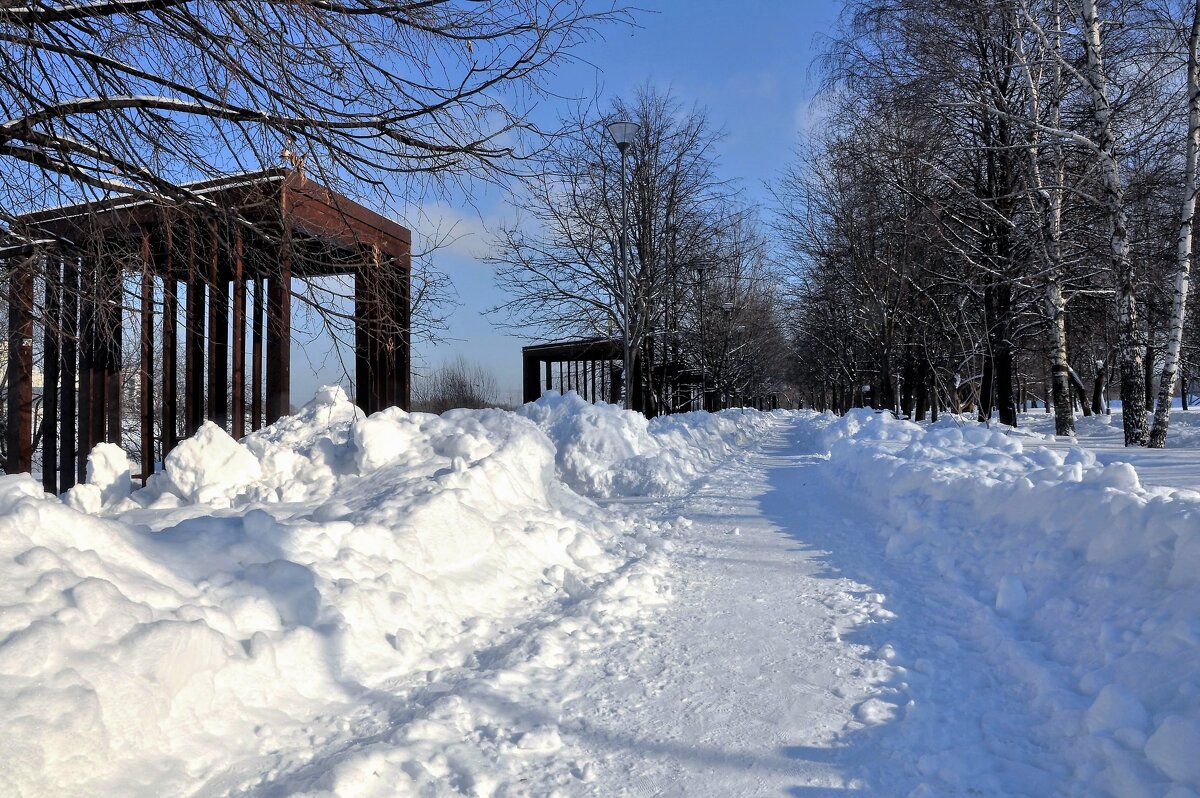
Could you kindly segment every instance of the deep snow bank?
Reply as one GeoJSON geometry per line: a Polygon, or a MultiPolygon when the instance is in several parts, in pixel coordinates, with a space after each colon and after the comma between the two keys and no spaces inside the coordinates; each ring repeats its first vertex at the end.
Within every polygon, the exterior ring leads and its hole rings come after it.
{"type": "Polygon", "coordinates": [[[0,477],[0,793],[9,795],[83,794],[160,795],[238,790],[266,783],[350,792],[367,789],[482,792],[498,766],[470,762],[476,748],[553,750],[536,732],[449,695],[432,717],[401,724],[409,704],[385,700],[411,686],[437,683],[455,670],[490,667],[479,655],[537,613],[575,613],[581,620],[539,633],[530,659],[559,667],[580,638],[599,639],[597,629],[662,598],[656,576],[663,566],[654,526],[602,511],[563,484],[600,496],[677,491],[739,441],[766,428],[762,418],[696,415],[653,422],[571,398],[548,397],[515,413],[455,410],[439,416],[387,410],[365,419],[339,389],[325,389],[299,413],[237,443],[211,424],[175,449],[146,488],[132,493],[121,452],[100,447],[91,464],[93,483],[77,487],[63,502],[45,495],[29,476],[0,477]],[[323,749],[344,749],[334,761],[293,782],[286,776],[323,749]],[[353,740],[371,739],[371,754],[355,755],[353,740]]]}
{"type": "Polygon", "coordinates": [[[1079,794],[1148,795],[1192,796],[1200,786],[1200,493],[1142,487],[1135,470],[1124,462],[1101,466],[1090,452],[1078,448],[1063,452],[1025,446],[1012,436],[978,426],[927,428],[867,411],[853,411],[822,433],[834,475],[861,503],[878,508],[890,522],[882,528],[887,556],[921,565],[989,606],[999,627],[1024,651],[1012,676],[1032,686],[1031,702],[1052,718],[1051,727],[1036,732],[1068,743],[1079,794]]]}
{"type": "Polygon", "coordinates": [[[712,414],[701,412],[660,416],[650,420],[639,414],[625,412],[614,404],[590,404],[573,392],[562,395],[547,393],[539,401],[519,407],[516,412],[537,424],[555,444],[557,469],[565,482],[579,492],[595,497],[634,496],[662,496],[682,494],[694,481],[734,451],[761,437],[771,426],[772,414],[732,409],[712,414]]]}

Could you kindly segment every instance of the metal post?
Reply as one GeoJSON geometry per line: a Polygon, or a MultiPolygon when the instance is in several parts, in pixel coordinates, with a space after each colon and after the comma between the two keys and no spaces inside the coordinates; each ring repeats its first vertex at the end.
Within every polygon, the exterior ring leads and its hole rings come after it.
{"type": "Polygon", "coordinates": [[[141,478],[143,486],[154,471],[155,464],[154,440],[154,398],[153,394],[154,350],[153,265],[150,232],[147,228],[141,231],[141,258],[140,335],[139,396],[141,478]]]}
{"type": "Polygon", "coordinates": [[[621,242],[623,308],[623,367],[621,388],[623,397],[622,406],[627,410],[632,408],[630,387],[632,371],[630,320],[629,306],[630,302],[629,285],[628,228],[626,192],[626,154],[628,143],[618,144],[621,157],[621,211],[622,219],[621,242]]]}
{"type": "Polygon", "coordinates": [[[63,274],[61,329],[62,349],[62,366],[60,378],[61,401],[60,407],[59,488],[64,491],[74,486],[76,481],[77,421],[77,399],[82,393],[84,386],[78,379],[77,341],[79,328],[79,263],[75,256],[64,259],[63,274]]]}

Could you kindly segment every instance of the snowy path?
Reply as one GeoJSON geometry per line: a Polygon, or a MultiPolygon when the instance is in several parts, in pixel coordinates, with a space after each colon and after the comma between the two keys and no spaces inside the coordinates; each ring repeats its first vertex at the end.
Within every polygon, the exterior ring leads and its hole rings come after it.
{"type": "Polygon", "coordinates": [[[678,796],[839,795],[848,790],[870,795],[1042,795],[1068,788],[1070,776],[1036,737],[1041,721],[1027,699],[1039,689],[1058,690],[1056,676],[1027,655],[990,608],[941,580],[889,564],[874,519],[826,481],[823,458],[812,455],[811,427],[784,427],[761,449],[728,462],[697,491],[669,508],[694,521],[671,554],[675,600],[652,625],[600,653],[597,665],[574,681],[583,691],[563,706],[564,739],[599,762],[598,778],[588,786],[590,795],[678,796]]]}
{"type": "Polygon", "coordinates": [[[882,611],[861,584],[828,573],[819,555],[799,545],[771,516],[804,517],[806,525],[841,524],[831,508],[811,505],[805,478],[813,458],[798,454],[783,430],[763,450],[732,459],[709,478],[697,492],[667,509],[695,522],[679,536],[672,558],[675,600],[641,639],[626,640],[607,652],[592,687],[565,709],[581,720],[576,742],[595,751],[604,762],[595,795],[771,795],[802,786],[846,787],[839,768],[825,761],[822,750],[853,716],[853,708],[886,673],[880,662],[863,661],[864,648],[844,643],[833,630],[871,618],[882,611]],[[788,496],[775,491],[770,478],[783,474],[800,489],[788,496]]]}
{"type": "MultiPolygon", "coordinates": [[[[1082,714],[1091,700],[1075,692],[1071,677],[1022,636],[1020,624],[995,612],[994,595],[973,592],[972,583],[888,554],[888,520],[877,506],[860,506],[816,449],[820,425],[793,420],[779,424],[759,447],[729,458],[684,498],[604,501],[602,514],[630,527],[656,551],[560,603],[552,603],[464,664],[377,692],[369,710],[295,761],[276,761],[277,781],[249,778],[247,794],[275,795],[368,781],[384,787],[396,767],[442,788],[429,793],[540,796],[835,796],[1002,796],[1083,795],[1067,762],[1088,761],[1069,749],[1053,715],[1064,707],[1082,714]],[[647,603],[644,590],[620,599],[641,572],[667,584],[673,598],[666,604],[647,603]]],[[[225,795],[229,777],[210,784],[204,794],[225,795]]],[[[262,762],[250,762],[249,773],[264,771],[262,762]]]]}

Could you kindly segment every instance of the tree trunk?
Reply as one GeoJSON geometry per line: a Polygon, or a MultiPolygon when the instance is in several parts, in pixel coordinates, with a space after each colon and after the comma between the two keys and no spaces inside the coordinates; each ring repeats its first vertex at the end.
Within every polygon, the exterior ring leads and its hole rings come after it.
{"type": "Polygon", "coordinates": [[[1193,7],[1191,33],[1189,38],[1187,87],[1188,95],[1188,136],[1186,144],[1184,194],[1181,203],[1177,241],[1172,312],[1154,416],[1148,445],[1153,448],[1165,448],[1172,394],[1179,366],[1179,359],[1186,316],[1193,237],[1193,222],[1200,183],[1198,179],[1197,154],[1200,150],[1200,0],[1193,7]]]}
{"type": "Polygon", "coordinates": [[[993,374],[994,364],[992,355],[989,353],[985,358],[978,400],[978,420],[985,423],[990,419],[993,406],[993,374]]]}
{"type": "Polygon", "coordinates": [[[1087,59],[1086,73],[1097,137],[1096,143],[1101,186],[1101,209],[1107,220],[1110,243],[1110,259],[1117,285],[1118,348],[1120,371],[1120,389],[1123,408],[1123,428],[1125,445],[1143,445],[1147,438],[1147,427],[1142,354],[1139,345],[1136,282],[1131,258],[1122,185],[1111,119],[1112,112],[1107,93],[1107,81],[1101,48],[1100,25],[1094,0],[1082,0],[1081,11],[1087,59]]]}
{"type": "Polygon", "coordinates": [[[1105,412],[1104,391],[1106,386],[1107,370],[1104,361],[1098,361],[1093,389],[1092,402],[1092,412],[1096,415],[1101,415],[1105,412]]]}
{"type": "Polygon", "coordinates": [[[923,357],[917,369],[915,397],[915,421],[925,421],[929,403],[929,370],[927,360],[923,357]]]}
{"type": "Polygon", "coordinates": [[[1151,340],[1151,333],[1147,329],[1147,341],[1143,363],[1144,381],[1143,379],[1145,403],[1147,407],[1152,406],[1154,394],[1154,363],[1155,359],[1153,346],[1151,340]]]}
{"type": "Polygon", "coordinates": [[[901,418],[913,418],[916,400],[915,388],[920,389],[914,376],[914,368],[912,346],[906,346],[905,351],[903,369],[903,382],[901,388],[901,418]]]}
{"type": "MultiPolygon", "coordinates": [[[[1039,130],[1031,125],[1029,137],[1030,172],[1042,211],[1041,228],[1044,256],[1047,262],[1046,305],[1052,378],[1046,386],[1045,413],[1054,405],[1056,435],[1071,436],[1075,435],[1074,416],[1070,400],[1069,369],[1065,301],[1062,286],[1063,257],[1062,252],[1062,208],[1065,161],[1059,138],[1052,137],[1049,141],[1051,177],[1052,185],[1047,186],[1043,176],[1039,130]]],[[[1029,119],[1037,121],[1041,116],[1041,98],[1039,80],[1035,78],[1031,61],[1025,50],[1023,37],[1018,36],[1014,42],[1026,82],[1029,119]]],[[[1046,105],[1049,124],[1056,128],[1061,122],[1061,103],[1063,91],[1063,68],[1058,59],[1053,59],[1050,92],[1046,105]]],[[[1061,20],[1057,2],[1051,11],[1052,50],[1061,54],[1061,20]]]]}
{"type": "Polygon", "coordinates": [[[1049,307],[1051,334],[1051,397],[1054,407],[1056,436],[1075,436],[1074,412],[1070,400],[1070,369],[1068,359],[1065,319],[1065,304],[1060,283],[1056,280],[1050,280],[1047,289],[1047,303],[1049,307]]]}
{"type": "MultiPolygon", "coordinates": [[[[994,392],[1000,423],[1015,428],[1018,423],[1014,387],[1013,356],[1013,347],[1010,334],[1011,302],[1012,287],[1007,284],[994,286],[993,293],[994,312],[993,369],[994,392]]],[[[1006,261],[1008,256],[1006,243],[1000,250],[1001,255],[1006,261]]]]}
{"type": "Polygon", "coordinates": [[[1085,417],[1092,415],[1091,409],[1087,399],[1088,392],[1082,381],[1074,370],[1070,368],[1069,375],[1074,392],[1075,399],[1077,400],[1085,417]]]}

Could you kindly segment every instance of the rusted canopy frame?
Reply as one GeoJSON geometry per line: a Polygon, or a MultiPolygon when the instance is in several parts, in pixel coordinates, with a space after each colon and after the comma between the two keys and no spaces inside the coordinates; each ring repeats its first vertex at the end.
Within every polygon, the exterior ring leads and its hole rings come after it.
{"type": "Polygon", "coordinates": [[[594,401],[615,402],[619,394],[619,369],[612,364],[623,359],[623,346],[620,339],[591,338],[527,346],[522,348],[523,374],[523,401],[534,401],[539,398],[544,388],[548,391],[554,387],[553,365],[559,365],[559,391],[574,390],[594,401]],[[591,370],[590,391],[588,377],[591,370]]]}
{"type": "Polygon", "coordinates": [[[205,416],[229,423],[234,434],[243,434],[245,423],[245,338],[247,281],[253,283],[250,425],[253,430],[289,411],[291,279],[352,273],[356,275],[356,306],[362,283],[371,308],[366,324],[367,366],[356,375],[356,400],[368,413],[390,404],[409,407],[410,235],[405,228],[291,171],[275,170],[190,186],[232,213],[214,216],[205,230],[181,213],[140,201],[120,200],[51,210],[23,217],[20,223],[58,239],[78,243],[46,252],[42,273],[9,265],[11,359],[14,370],[7,398],[10,411],[7,470],[29,470],[32,464],[32,392],[33,286],[36,275],[46,282],[43,338],[56,363],[45,370],[49,389],[60,391],[45,404],[50,413],[43,425],[43,453],[53,459],[57,445],[58,466],[43,469],[46,490],[65,490],[84,475],[87,452],[102,439],[121,443],[121,347],[124,275],[135,267],[140,273],[141,348],[138,374],[141,458],[148,476],[155,460],[153,427],[157,408],[161,410],[163,456],[179,439],[176,373],[180,284],[186,296],[184,432],[194,432],[205,416]],[[318,258],[297,257],[307,242],[361,254],[357,263],[333,267],[318,258]],[[155,405],[153,371],[156,286],[161,283],[161,406],[155,405]],[[246,232],[270,231],[275,221],[277,263],[262,263],[263,241],[254,241],[258,251],[247,252],[246,232]],[[231,418],[225,390],[212,391],[214,385],[227,385],[233,400],[231,418]],[[229,322],[231,287],[233,325],[231,354],[229,322]],[[206,364],[210,391],[203,391],[206,364]]]}

